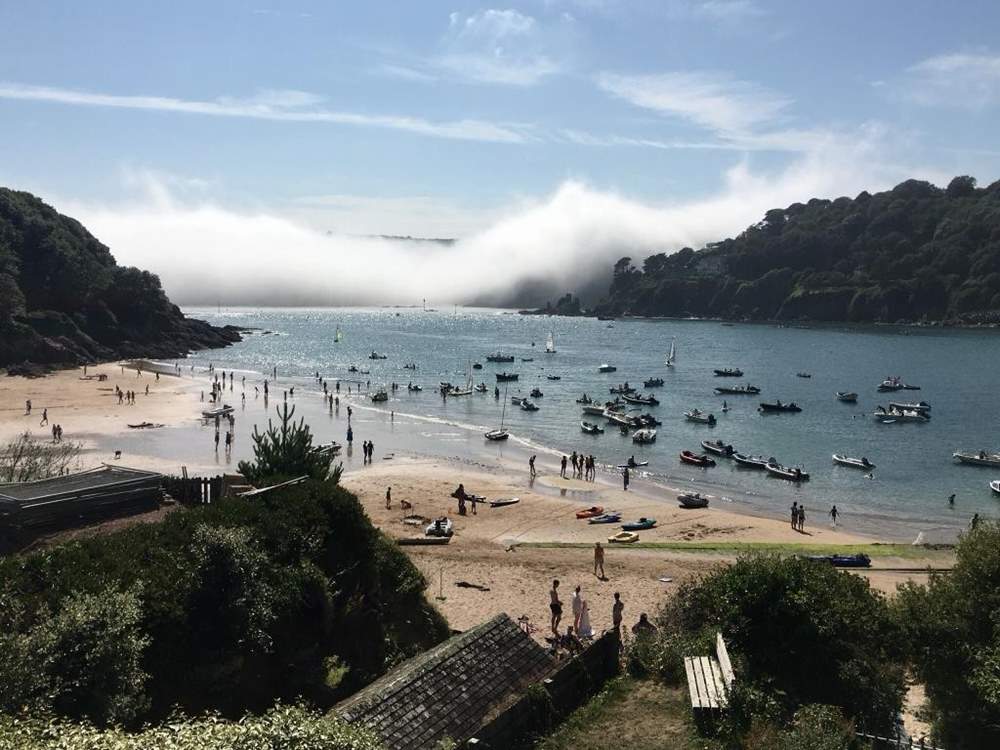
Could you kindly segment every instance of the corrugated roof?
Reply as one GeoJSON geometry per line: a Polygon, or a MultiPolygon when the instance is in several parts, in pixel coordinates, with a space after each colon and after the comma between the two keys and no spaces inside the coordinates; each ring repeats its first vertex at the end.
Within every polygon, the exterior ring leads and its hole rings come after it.
{"type": "Polygon", "coordinates": [[[161,477],[159,473],[118,466],[105,465],[92,470],[28,482],[8,484],[0,484],[0,499],[15,503],[22,506],[34,502],[57,496],[92,490],[147,479],[161,477]]]}
{"type": "Polygon", "coordinates": [[[336,707],[333,711],[349,721],[369,726],[378,733],[389,750],[417,750],[431,747],[444,735],[460,742],[474,735],[494,708],[553,670],[556,663],[552,656],[518,627],[507,615],[503,614],[445,642],[406,662],[336,707]]]}

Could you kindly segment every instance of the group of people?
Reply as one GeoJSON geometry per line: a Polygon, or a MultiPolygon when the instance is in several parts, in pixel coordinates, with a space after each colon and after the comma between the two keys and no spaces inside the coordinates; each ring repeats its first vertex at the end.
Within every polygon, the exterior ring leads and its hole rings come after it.
{"type": "MultiPolygon", "coordinates": [[[[554,578],[550,592],[550,628],[553,635],[553,642],[556,647],[562,646],[572,653],[577,653],[582,650],[584,642],[593,638],[594,633],[590,618],[590,604],[583,595],[581,586],[577,585],[571,597],[572,624],[567,626],[564,634],[559,630],[563,615],[563,604],[559,595],[560,580],[554,578]]],[[[612,627],[620,636],[625,606],[619,592],[614,592],[611,610],[612,627]]],[[[656,631],[656,626],[650,622],[646,613],[641,613],[639,619],[631,629],[632,633],[638,637],[656,631]]]]}
{"type": "MultiPolygon", "coordinates": [[[[568,465],[572,467],[572,477],[592,481],[596,480],[596,464],[594,455],[584,455],[575,451],[568,457],[563,455],[561,461],[561,471],[560,476],[568,479],[567,472],[568,465]]],[[[534,455],[529,463],[532,473],[534,477],[534,455]]]]}
{"type": "MultiPolygon", "coordinates": [[[[122,403],[133,405],[135,404],[135,392],[130,390],[122,390],[119,386],[115,385],[115,390],[118,400],[119,405],[124,404],[122,403]]],[[[147,388],[147,395],[148,393],[148,386],[147,388]]]]}
{"type": "MultiPolygon", "coordinates": [[[[63,432],[63,428],[58,424],[52,424],[51,427],[52,439],[54,443],[62,441],[63,432]]],[[[47,408],[43,408],[43,412],[42,417],[39,423],[40,427],[49,424],[47,408]]],[[[30,415],[31,411],[31,400],[26,400],[26,415],[30,415]]]]}
{"type": "Polygon", "coordinates": [[[374,445],[373,441],[365,441],[362,443],[363,457],[363,463],[371,463],[373,457],[374,449],[374,445]]]}
{"type": "Polygon", "coordinates": [[[466,502],[471,505],[473,515],[477,515],[477,503],[484,499],[474,494],[468,494],[464,487],[464,483],[460,483],[455,491],[450,495],[458,500],[458,513],[461,517],[466,515],[466,502]]]}
{"type": "Polygon", "coordinates": [[[794,501],[790,511],[792,529],[800,532],[804,532],[805,512],[804,505],[800,505],[797,501],[794,501]]]}

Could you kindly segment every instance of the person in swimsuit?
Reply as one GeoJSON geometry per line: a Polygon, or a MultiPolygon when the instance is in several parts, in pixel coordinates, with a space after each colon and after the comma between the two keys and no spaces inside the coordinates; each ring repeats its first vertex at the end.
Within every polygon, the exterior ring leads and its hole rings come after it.
{"type": "Polygon", "coordinates": [[[558,638],[559,634],[558,628],[562,614],[562,603],[559,598],[558,591],[559,583],[559,579],[554,579],[550,593],[551,628],[553,635],[558,638]]]}

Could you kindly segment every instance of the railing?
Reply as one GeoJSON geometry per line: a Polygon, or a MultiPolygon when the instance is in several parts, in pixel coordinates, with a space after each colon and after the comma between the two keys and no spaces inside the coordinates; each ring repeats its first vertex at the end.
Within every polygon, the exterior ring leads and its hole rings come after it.
{"type": "Polygon", "coordinates": [[[886,737],[859,732],[856,732],[857,737],[871,742],[873,750],[946,750],[938,746],[931,745],[923,738],[915,739],[901,735],[896,737],[886,737]]]}

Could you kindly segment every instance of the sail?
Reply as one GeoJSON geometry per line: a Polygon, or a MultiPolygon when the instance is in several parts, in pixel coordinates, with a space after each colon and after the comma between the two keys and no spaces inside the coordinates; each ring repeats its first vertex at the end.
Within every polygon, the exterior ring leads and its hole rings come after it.
{"type": "Polygon", "coordinates": [[[335,337],[335,343],[339,343],[340,342],[342,338],[342,334],[341,330],[339,326],[338,325],[336,330],[335,337]]]}
{"type": "Polygon", "coordinates": [[[673,366],[675,358],[675,341],[672,339],[670,348],[665,364],[669,366],[673,366]]]}
{"type": "Polygon", "coordinates": [[[548,335],[545,349],[546,353],[554,353],[556,352],[554,340],[554,336],[551,331],[548,335]]]}

